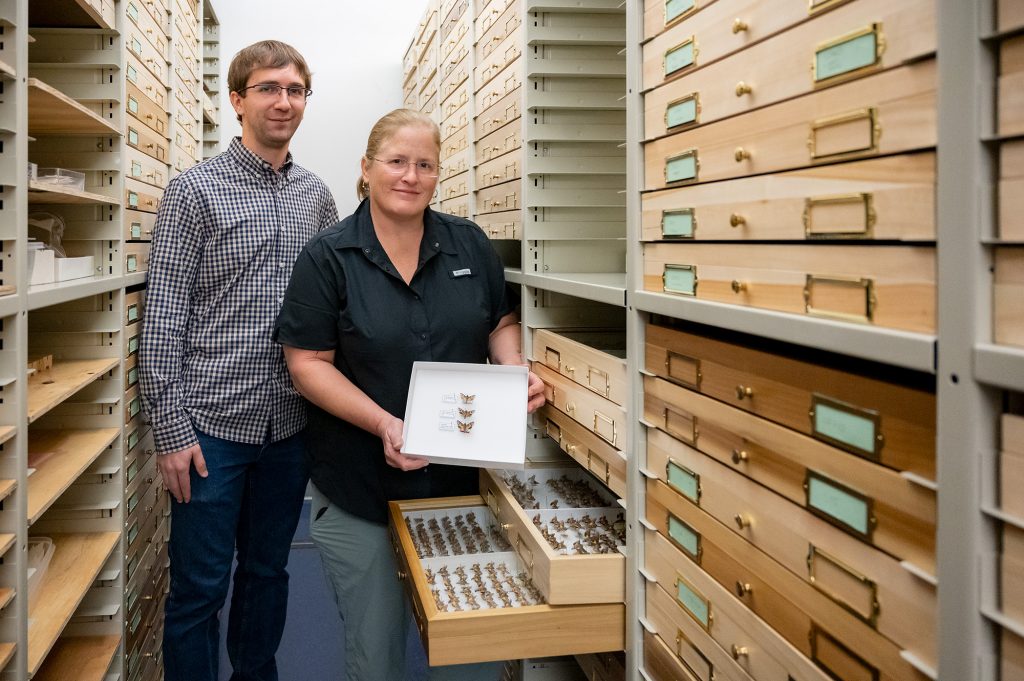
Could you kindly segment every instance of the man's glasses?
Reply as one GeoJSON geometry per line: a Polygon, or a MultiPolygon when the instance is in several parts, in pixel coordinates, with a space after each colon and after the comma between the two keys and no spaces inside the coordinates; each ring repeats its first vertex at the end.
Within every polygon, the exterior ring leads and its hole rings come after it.
{"type": "Polygon", "coordinates": [[[278,97],[282,90],[286,91],[289,99],[300,99],[305,100],[312,94],[312,90],[303,86],[294,85],[288,86],[284,86],[274,83],[260,83],[250,86],[241,89],[237,92],[241,93],[247,90],[253,90],[258,94],[267,97],[278,97]]]}
{"type": "Polygon", "coordinates": [[[429,178],[434,178],[438,177],[440,167],[437,163],[426,161],[413,162],[402,158],[396,158],[382,159],[374,157],[369,157],[373,160],[382,163],[387,171],[394,175],[401,175],[405,173],[410,165],[414,167],[417,174],[429,178]]]}

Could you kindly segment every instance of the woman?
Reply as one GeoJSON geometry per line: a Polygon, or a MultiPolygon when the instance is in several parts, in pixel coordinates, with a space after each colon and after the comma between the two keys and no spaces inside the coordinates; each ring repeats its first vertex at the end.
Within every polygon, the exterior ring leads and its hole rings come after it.
{"type": "MultiPolygon", "coordinates": [[[[362,201],[354,214],[310,240],[296,263],[276,328],[295,387],[310,403],[306,440],[313,486],[311,534],[319,549],[345,625],[347,678],[356,681],[404,679],[404,654],[409,614],[386,529],[388,500],[478,493],[477,469],[433,464],[401,453],[404,409],[414,360],[522,365],[520,327],[507,297],[502,264],[481,229],[469,221],[427,209],[438,180],[440,137],[437,125],[422,113],[400,108],[377,121],[369,137],[356,192],[362,201]]],[[[432,668],[431,678],[496,679],[498,665],[432,668]]],[[[527,399],[531,412],[544,403],[543,383],[531,372],[527,399]]]]}

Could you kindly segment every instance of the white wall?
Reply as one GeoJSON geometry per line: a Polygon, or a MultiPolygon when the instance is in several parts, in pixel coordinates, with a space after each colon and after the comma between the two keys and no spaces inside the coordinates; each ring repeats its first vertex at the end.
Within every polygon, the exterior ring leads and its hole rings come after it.
{"type": "MultiPolygon", "coordinates": [[[[308,102],[305,117],[292,142],[291,150],[297,162],[321,176],[332,189],[342,217],[355,208],[355,182],[369,129],[380,116],[402,104],[401,60],[427,5],[427,0],[285,0],[211,0],[221,26],[221,62],[222,82],[226,87],[226,72],[231,59],[240,48],[262,39],[277,39],[291,44],[303,54],[313,72],[313,95],[308,102]]],[[[236,120],[225,90],[222,94],[222,149],[240,132],[240,126],[236,120]]]]}

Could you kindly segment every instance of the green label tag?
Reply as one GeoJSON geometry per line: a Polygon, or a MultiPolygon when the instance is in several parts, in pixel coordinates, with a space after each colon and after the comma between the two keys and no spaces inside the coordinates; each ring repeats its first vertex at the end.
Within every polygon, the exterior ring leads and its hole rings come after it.
{"type": "Polygon", "coordinates": [[[138,565],[139,556],[136,554],[129,560],[125,567],[126,575],[126,583],[131,577],[138,565]]]}
{"type": "Polygon", "coordinates": [[[129,273],[133,273],[137,271],[138,265],[137,256],[134,254],[129,254],[126,259],[126,269],[129,273]]]}
{"type": "Polygon", "coordinates": [[[127,314],[127,318],[128,322],[132,322],[137,321],[139,317],[138,308],[138,304],[133,304],[128,307],[127,314]]]}
{"type": "Polygon", "coordinates": [[[663,276],[663,289],[665,292],[692,296],[696,296],[697,280],[697,272],[695,266],[682,265],[665,265],[663,276]]]}
{"type": "Polygon", "coordinates": [[[128,356],[131,356],[138,352],[139,346],[139,340],[137,335],[133,337],[128,340],[128,356]]]}
{"type": "Polygon", "coordinates": [[[694,123],[697,121],[698,108],[696,94],[683,99],[669,104],[666,109],[665,119],[667,128],[671,129],[683,125],[694,123]]]}
{"type": "Polygon", "coordinates": [[[697,176],[697,156],[695,151],[690,151],[682,155],[667,159],[665,165],[665,182],[670,183],[694,180],[697,176]]]}
{"type": "Polygon", "coordinates": [[[132,129],[129,129],[129,143],[137,146],[139,142],[138,132],[132,129]]]}
{"type": "Polygon", "coordinates": [[[127,607],[130,612],[137,601],[140,594],[137,589],[136,592],[129,595],[127,602],[127,607]]]}
{"type": "Polygon", "coordinates": [[[134,208],[138,206],[138,194],[133,191],[129,191],[128,196],[128,200],[129,206],[134,208]]]}
{"type": "Polygon", "coordinates": [[[128,435],[127,442],[127,449],[129,454],[137,445],[139,440],[138,430],[134,430],[128,435]]]}
{"type": "Polygon", "coordinates": [[[813,430],[816,435],[821,435],[865,453],[874,456],[876,449],[876,421],[870,417],[852,412],[826,403],[818,402],[814,406],[813,430]]]}
{"type": "Polygon", "coordinates": [[[141,239],[142,233],[142,228],[141,223],[133,222],[130,227],[130,231],[132,239],[141,239]]]}
{"type": "Polygon", "coordinates": [[[873,65],[878,60],[877,47],[877,34],[873,29],[868,32],[856,35],[850,38],[819,49],[815,53],[814,61],[815,65],[814,79],[816,83],[873,65]]]}
{"type": "Polygon", "coordinates": [[[128,101],[127,108],[130,113],[134,114],[138,114],[139,110],[139,105],[137,100],[133,96],[129,96],[128,101]]]}
{"type": "Polygon", "coordinates": [[[706,629],[710,628],[710,603],[694,590],[683,580],[677,579],[676,584],[677,590],[676,597],[679,603],[690,613],[692,617],[706,629]]]}
{"type": "Polygon", "coordinates": [[[137,70],[133,66],[129,65],[126,68],[126,75],[129,81],[133,83],[137,83],[138,75],[137,70]]]}
{"type": "Polygon", "coordinates": [[[126,11],[128,15],[132,20],[137,22],[139,17],[139,11],[137,7],[132,3],[128,3],[126,11]]]}
{"type": "Polygon", "coordinates": [[[127,503],[127,510],[129,514],[134,510],[138,503],[140,499],[139,491],[130,497],[127,503]]]}
{"type": "Polygon", "coordinates": [[[817,510],[852,530],[864,536],[869,535],[871,527],[870,520],[870,505],[867,500],[856,495],[816,474],[808,475],[807,497],[807,504],[809,508],[817,510]]]}
{"type": "Polygon", "coordinates": [[[694,237],[695,227],[694,211],[692,208],[669,211],[663,211],[662,216],[662,234],[663,238],[671,238],[688,239],[694,237]]]}
{"type": "Polygon", "coordinates": [[[129,625],[130,633],[134,635],[138,627],[141,622],[142,616],[142,611],[140,608],[136,613],[129,625]]]}
{"type": "Polygon", "coordinates": [[[133,480],[138,471],[138,461],[136,460],[129,466],[126,472],[126,482],[129,483],[133,480]]]}
{"type": "Polygon", "coordinates": [[[131,47],[133,51],[137,53],[141,53],[142,47],[141,41],[133,36],[131,39],[131,47]]]}
{"type": "Polygon", "coordinates": [[[126,536],[128,545],[130,545],[133,543],[139,532],[138,521],[136,521],[128,531],[126,536]]]}
{"type": "Polygon", "coordinates": [[[691,558],[695,561],[699,562],[700,558],[700,535],[684,522],[670,514],[668,517],[668,527],[669,537],[691,558]]]}
{"type": "Polygon", "coordinates": [[[664,71],[666,77],[673,74],[694,64],[695,60],[695,56],[694,41],[692,37],[690,39],[678,46],[666,51],[664,58],[664,71]]]}
{"type": "Polygon", "coordinates": [[[138,381],[138,367],[133,367],[127,371],[127,387],[131,387],[135,385],[138,381]]]}
{"type": "Polygon", "coordinates": [[[667,25],[695,7],[696,0],[665,0],[665,24],[667,25]]]}
{"type": "Polygon", "coordinates": [[[694,503],[699,505],[701,492],[700,487],[700,477],[692,471],[670,460],[667,465],[667,480],[668,484],[694,503]]]}
{"type": "Polygon", "coordinates": [[[132,161],[131,170],[131,175],[134,177],[141,177],[143,170],[141,163],[137,161],[132,161]]]}
{"type": "Polygon", "coordinates": [[[141,398],[137,397],[130,402],[129,407],[129,417],[132,418],[139,414],[141,407],[141,398]]]}

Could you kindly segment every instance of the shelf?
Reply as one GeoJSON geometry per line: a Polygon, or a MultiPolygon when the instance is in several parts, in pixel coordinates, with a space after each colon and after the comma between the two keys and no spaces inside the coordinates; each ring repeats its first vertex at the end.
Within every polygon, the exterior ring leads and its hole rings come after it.
{"type": "Polygon", "coordinates": [[[12,438],[16,433],[18,429],[14,426],[0,426],[0,444],[1,444],[12,438]]]}
{"type": "Polygon", "coordinates": [[[124,280],[124,286],[128,287],[136,285],[145,284],[147,280],[147,272],[139,272],[125,275],[124,280]]]}
{"type": "Polygon", "coordinates": [[[0,557],[3,557],[6,553],[14,544],[17,536],[13,534],[0,534],[0,557]]]}
{"type": "Polygon", "coordinates": [[[28,310],[32,311],[61,303],[115,290],[130,281],[134,274],[128,277],[112,276],[84,278],[51,284],[44,284],[31,287],[28,294],[28,310]]]}
{"type": "Polygon", "coordinates": [[[625,44],[625,31],[621,28],[597,28],[593,27],[575,28],[544,26],[531,26],[526,43],[530,45],[585,46],[621,46],[625,44]]]}
{"type": "Polygon", "coordinates": [[[504,271],[504,275],[507,282],[515,284],[523,284],[523,274],[521,270],[512,269],[506,268],[504,271]]]}
{"type": "Polygon", "coordinates": [[[0,671],[4,670],[13,657],[16,650],[16,644],[12,642],[0,643],[0,671]]]}
{"type": "Polygon", "coordinates": [[[0,295],[0,318],[13,315],[19,312],[20,308],[20,302],[18,297],[14,292],[2,295],[0,295]]]}
{"type": "Polygon", "coordinates": [[[935,336],[913,333],[864,325],[713,302],[647,291],[637,291],[631,295],[632,303],[638,310],[765,337],[800,345],[853,356],[933,374],[935,370],[935,336]]]}
{"type": "Polygon", "coordinates": [[[30,432],[28,448],[30,455],[40,452],[52,452],[51,456],[40,463],[28,481],[27,523],[30,527],[82,474],[118,437],[120,431],[117,427],[91,430],[38,430],[30,432]]]}
{"type": "Polygon", "coordinates": [[[74,360],[55,362],[51,371],[52,382],[44,384],[38,374],[28,378],[28,422],[32,423],[65,400],[86,386],[97,380],[105,373],[118,367],[120,358],[101,358],[99,359],[74,360]]]}
{"type": "Polygon", "coordinates": [[[28,135],[64,134],[71,135],[84,134],[121,135],[119,129],[111,123],[58,90],[35,78],[29,78],[27,82],[29,95],[28,135]]]}
{"type": "Polygon", "coordinates": [[[1014,390],[1024,391],[1024,348],[989,344],[980,344],[975,347],[974,354],[974,368],[975,378],[980,381],[997,387],[1014,390]]]}
{"type": "Polygon", "coordinates": [[[39,27],[52,28],[89,28],[112,29],[100,13],[85,0],[32,0],[28,3],[29,9],[29,25],[35,28],[39,27]]]}
{"type": "Polygon", "coordinates": [[[542,13],[546,12],[569,13],[580,13],[595,14],[602,13],[621,14],[625,12],[622,0],[538,0],[534,2],[527,2],[525,11],[542,13]]]}
{"type": "Polygon", "coordinates": [[[121,199],[100,194],[67,188],[35,181],[29,181],[28,204],[107,204],[120,205],[121,199]]]}
{"type": "Polygon", "coordinates": [[[522,277],[522,283],[528,286],[620,307],[624,307],[626,303],[625,273],[561,273],[544,275],[525,273],[522,277]]]}
{"type": "MultiPolygon", "coordinates": [[[[16,480],[6,479],[0,481],[0,505],[11,494],[16,487],[16,480]]],[[[4,607],[1,604],[0,607],[4,607]]]]}
{"type": "Polygon", "coordinates": [[[97,576],[121,537],[120,532],[100,532],[102,533],[58,534],[49,535],[54,543],[55,551],[29,614],[28,651],[28,673],[30,677],[35,675],[97,576]]]}
{"type": "Polygon", "coordinates": [[[0,74],[8,77],[12,79],[16,79],[16,72],[13,66],[2,60],[0,60],[0,74]]]}
{"type": "Polygon", "coordinates": [[[526,108],[530,110],[545,109],[551,110],[562,109],[567,110],[622,111],[627,108],[620,92],[563,92],[529,91],[526,96],[526,108]]]}
{"type": "Polygon", "coordinates": [[[61,638],[56,643],[39,672],[33,677],[33,681],[103,681],[121,641],[121,636],[78,636],[61,638]]]}

